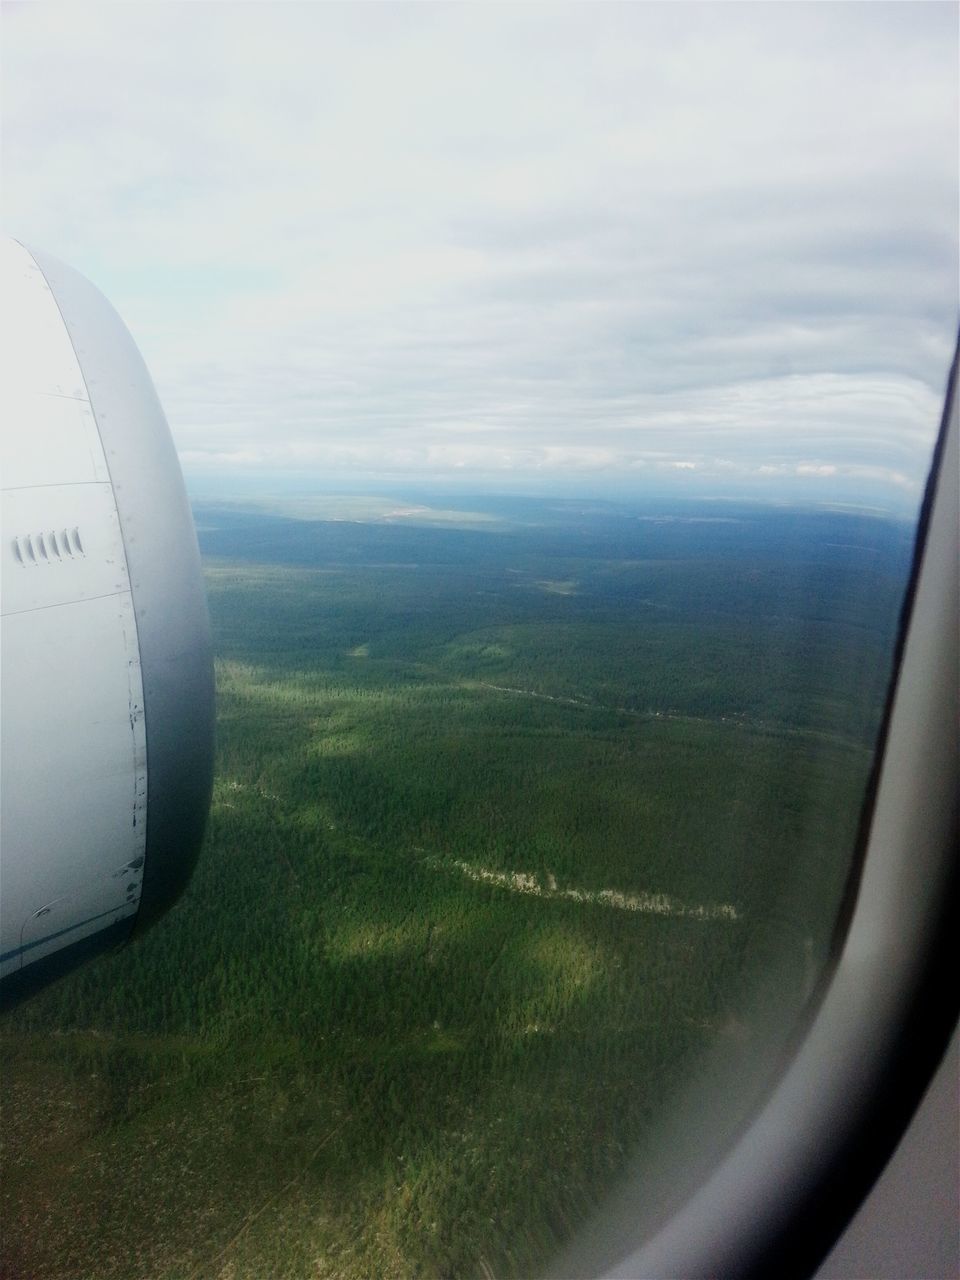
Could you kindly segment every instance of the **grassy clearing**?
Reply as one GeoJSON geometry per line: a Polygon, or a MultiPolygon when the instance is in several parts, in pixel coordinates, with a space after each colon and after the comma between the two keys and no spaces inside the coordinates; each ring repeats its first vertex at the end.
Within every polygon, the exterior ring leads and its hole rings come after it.
{"type": "Polygon", "coordinates": [[[572,564],[568,547],[493,535],[503,550],[447,564],[446,533],[392,530],[391,558],[419,569],[383,569],[382,529],[342,542],[341,526],[313,525],[314,565],[303,565],[305,522],[252,522],[231,550],[257,558],[208,565],[220,697],[217,777],[206,849],[185,900],[138,945],[80,971],[6,1019],[3,1038],[3,1275],[28,1277],[317,1277],[530,1275],[571,1231],[719,1040],[733,1062],[754,1063],[775,1053],[823,960],[845,875],[882,689],[900,580],[803,558],[771,575],[760,561],[644,558],[630,542],[572,564]]]}

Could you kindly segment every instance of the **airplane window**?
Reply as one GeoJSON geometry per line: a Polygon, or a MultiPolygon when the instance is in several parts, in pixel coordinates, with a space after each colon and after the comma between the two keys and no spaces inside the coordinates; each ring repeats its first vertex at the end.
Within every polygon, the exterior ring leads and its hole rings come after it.
{"type": "MultiPolygon", "coordinates": [[[[212,803],[202,854],[182,899],[143,935],[3,1013],[0,1272],[16,1277],[527,1276],[542,1272],[630,1170],[654,1165],[669,1146],[695,1184],[766,1098],[821,1000],[850,912],[865,812],[957,322],[957,12],[945,6],[236,6],[142,6],[74,12],[11,6],[4,20],[8,229],[88,274],[125,317],[148,363],[180,454],[201,554],[216,659],[217,743],[212,803]]],[[[95,529],[70,510],[43,515],[66,549],[57,583],[101,556],[95,529]]],[[[34,558],[29,533],[4,526],[10,565],[34,558]]],[[[81,773],[67,804],[79,816],[90,793],[81,773]]],[[[51,398],[86,403],[65,381],[51,398]]]]}

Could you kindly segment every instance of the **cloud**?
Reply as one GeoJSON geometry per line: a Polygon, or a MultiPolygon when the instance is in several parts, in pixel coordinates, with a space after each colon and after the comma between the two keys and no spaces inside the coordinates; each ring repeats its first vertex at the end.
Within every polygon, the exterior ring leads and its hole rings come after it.
{"type": "Polygon", "coordinates": [[[957,18],[950,6],[266,6],[8,6],[4,34],[5,196],[8,230],[73,262],[110,295],[142,346],[187,466],[348,470],[365,474],[582,475],[588,484],[607,476],[766,474],[810,464],[809,481],[898,474],[918,486],[928,459],[957,317],[957,18]]]}

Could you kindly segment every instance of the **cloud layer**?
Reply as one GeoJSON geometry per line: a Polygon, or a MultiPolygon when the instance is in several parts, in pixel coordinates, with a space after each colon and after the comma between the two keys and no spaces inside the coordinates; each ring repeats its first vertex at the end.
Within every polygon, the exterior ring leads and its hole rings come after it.
{"type": "Polygon", "coordinates": [[[320,480],[443,479],[578,486],[703,482],[774,492],[785,477],[826,495],[866,484],[915,501],[927,462],[957,319],[957,11],[950,5],[275,5],[6,6],[4,23],[5,207],[7,230],[72,262],[102,287],[128,321],[151,367],[188,471],[287,470],[320,480]]]}

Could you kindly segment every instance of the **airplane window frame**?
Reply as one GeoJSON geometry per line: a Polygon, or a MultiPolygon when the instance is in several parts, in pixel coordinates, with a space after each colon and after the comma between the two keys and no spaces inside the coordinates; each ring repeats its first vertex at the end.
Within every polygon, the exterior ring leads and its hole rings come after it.
{"type": "MultiPolygon", "coordinates": [[[[607,1280],[727,1277],[800,1277],[814,1274],[883,1172],[946,1053],[960,1013],[960,989],[951,977],[958,917],[958,778],[960,774],[960,674],[958,463],[958,342],[947,384],[944,410],[917,531],[913,567],[904,602],[895,662],[846,903],[838,925],[832,961],[791,1060],[757,1114],[695,1192],[651,1233],[638,1209],[650,1194],[648,1171],[636,1170],[548,1273],[559,1276],[601,1275],[607,1280]]],[[[652,1178],[668,1177],[667,1162],[652,1178]]]]}

